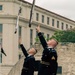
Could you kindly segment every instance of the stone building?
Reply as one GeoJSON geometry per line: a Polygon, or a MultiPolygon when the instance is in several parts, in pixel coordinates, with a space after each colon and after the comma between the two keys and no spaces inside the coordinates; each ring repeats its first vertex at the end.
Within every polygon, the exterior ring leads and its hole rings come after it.
{"type": "Polygon", "coordinates": [[[35,6],[34,16],[33,19],[32,26],[30,29],[28,25],[29,21],[31,6],[31,4],[23,0],[22,1],[16,0],[0,0],[0,46],[2,43],[3,48],[7,55],[6,57],[2,54],[0,52],[0,74],[5,75],[7,75],[10,70],[13,66],[14,65],[16,64],[19,59],[21,51],[19,50],[18,43],[18,38],[20,37],[22,38],[22,42],[25,46],[27,50],[31,45],[33,45],[35,42],[36,35],[37,33],[35,29],[38,24],[42,25],[41,26],[41,29],[44,35],[48,38],[52,36],[56,30],[64,30],[68,29],[73,28],[75,27],[75,21],[72,20],[60,15],[45,9],[38,6],[35,6]],[[17,18],[18,13],[20,5],[22,5],[21,8],[22,6],[22,11],[20,15],[19,24],[19,32],[17,34],[14,34],[17,18]],[[18,34],[19,33],[19,36],[18,34]]]}

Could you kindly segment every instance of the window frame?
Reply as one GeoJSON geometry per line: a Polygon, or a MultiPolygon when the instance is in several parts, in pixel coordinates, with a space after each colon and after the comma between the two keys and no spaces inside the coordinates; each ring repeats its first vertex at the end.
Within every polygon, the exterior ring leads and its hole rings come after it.
{"type": "Polygon", "coordinates": [[[19,26],[19,37],[23,36],[22,35],[22,28],[23,27],[19,26]]]}
{"type": "Polygon", "coordinates": [[[59,21],[57,21],[57,28],[59,28],[59,21]]]}
{"type": "Polygon", "coordinates": [[[0,11],[4,10],[3,9],[3,5],[0,5],[0,11]]]}
{"type": "MultiPolygon", "coordinates": [[[[2,38],[3,28],[3,24],[0,24],[0,28],[1,26],[0,31],[0,50],[1,48],[2,42],[2,38]]],[[[2,53],[0,51],[0,63],[2,63],[2,53]]]]}
{"type": "Polygon", "coordinates": [[[70,26],[70,29],[72,29],[72,26],[70,26]]]}
{"type": "Polygon", "coordinates": [[[43,14],[42,16],[42,23],[44,23],[44,20],[45,16],[43,14]]]}
{"type": "Polygon", "coordinates": [[[50,34],[47,34],[47,42],[49,40],[50,36],[50,34]]]}
{"type": "Polygon", "coordinates": [[[68,24],[66,24],[66,29],[68,29],[68,24]]]}
{"type": "Polygon", "coordinates": [[[61,29],[64,30],[64,23],[62,21],[61,25],[61,29]]]}
{"type": "Polygon", "coordinates": [[[47,17],[47,22],[48,26],[50,23],[50,19],[51,18],[47,17]]]}
{"type": "Polygon", "coordinates": [[[0,51],[0,65],[2,62],[2,53],[0,51]]]}
{"type": "Polygon", "coordinates": [[[39,21],[39,13],[36,13],[36,21],[39,21]]]}
{"type": "Polygon", "coordinates": [[[30,29],[30,46],[34,45],[33,44],[33,29],[30,29]]]}
{"type": "Polygon", "coordinates": [[[52,25],[53,27],[55,23],[53,22],[56,20],[52,19],[52,25]]]}

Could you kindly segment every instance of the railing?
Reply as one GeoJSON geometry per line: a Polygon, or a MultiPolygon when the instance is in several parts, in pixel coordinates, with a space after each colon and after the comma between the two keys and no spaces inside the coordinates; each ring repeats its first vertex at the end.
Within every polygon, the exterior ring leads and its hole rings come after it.
{"type": "Polygon", "coordinates": [[[24,57],[22,57],[13,67],[10,71],[8,75],[21,75],[21,72],[24,60],[24,57]]]}

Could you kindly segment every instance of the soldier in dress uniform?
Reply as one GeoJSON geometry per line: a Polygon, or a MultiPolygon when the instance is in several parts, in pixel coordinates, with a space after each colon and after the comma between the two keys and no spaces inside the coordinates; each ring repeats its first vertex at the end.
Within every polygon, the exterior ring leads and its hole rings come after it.
{"type": "Polygon", "coordinates": [[[57,61],[57,53],[55,49],[54,49],[57,45],[58,44],[57,40],[53,39],[52,39],[47,42],[45,40],[40,30],[40,26],[39,25],[36,29],[36,30],[38,33],[39,38],[42,45],[44,49],[42,54],[42,58],[41,59],[39,68],[38,75],[56,75],[58,66],[57,61]]]}
{"type": "Polygon", "coordinates": [[[23,45],[22,43],[21,45],[21,40],[20,38],[19,43],[23,53],[26,58],[25,57],[24,62],[22,70],[21,75],[34,75],[34,70],[35,64],[35,60],[34,56],[37,52],[38,51],[34,48],[30,48],[27,54],[27,51],[23,45]]]}

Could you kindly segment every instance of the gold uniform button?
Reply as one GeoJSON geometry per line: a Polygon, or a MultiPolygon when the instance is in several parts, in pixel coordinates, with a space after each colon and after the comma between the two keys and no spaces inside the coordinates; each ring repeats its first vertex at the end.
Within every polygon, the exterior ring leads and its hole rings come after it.
{"type": "Polygon", "coordinates": [[[47,56],[46,54],[45,56],[47,56]]]}
{"type": "Polygon", "coordinates": [[[47,65],[46,67],[48,67],[47,65]]]}
{"type": "Polygon", "coordinates": [[[54,56],[50,59],[55,60],[55,57],[54,56]]]}

